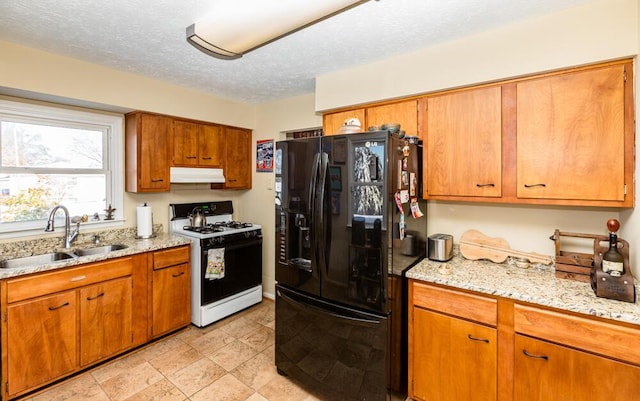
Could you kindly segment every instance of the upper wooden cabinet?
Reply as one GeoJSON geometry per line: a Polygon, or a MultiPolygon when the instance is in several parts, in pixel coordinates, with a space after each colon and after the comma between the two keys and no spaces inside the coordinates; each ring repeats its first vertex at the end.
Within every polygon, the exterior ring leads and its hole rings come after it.
{"type": "Polygon", "coordinates": [[[361,122],[363,131],[366,131],[367,129],[365,117],[365,110],[361,108],[351,110],[329,113],[323,115],[323,135],[334,135],[339,133],[339,129],[344,125],[345,121],[351,118],[357,118],[361,122]]]}
{"type": "Polygon", "coordinates": [[[380,126],[390,123],[397,123],[401,125],[401,129],[409,136],[420,136],[420,131],[418,127],[418,100],[413,99],[399,102],[368,106],[368,107],[328,113],[323,115],[323,131],[324,135],[331,135],[338,134],[340,128],[344,125],[345,121],[351,118],[356,118],[360,120],[363,132],[366,132],[370,126],[380,126]]]}
{"type": "Polygon", "coordinates": [[[125,139],[126,147],[125,165],[126,175],[126,192],[161,192],[170,190],[170,179],[169,175],[170,159],[170,137],[172,133],[172,118],[165,116],[140,112],[135,112],[126,115],[125,139]]]}
{"type": "Polygon", "coordinates": [[[408,136],[418,136],[418,103],[416,99],[401,102],[369,107],[365,108],[366,119],[364,129],[365,130],[370,126],[381,126],[390,123],[396,123],[400,124],[400,129],[408,136]]]}
{"type": "Polygon", "coordinates": [[[251,130],[177,118],[145,112],[133,112],[126,115],[126,147],[125,152],[126,192],[167,192],[171,190],[170,177],[170,166],[202,168],[223,168],[227,182],[223,184],[212,184],[211,189],[251,189],[251,180],[252,158],[251,159],[252,134],[251,130]]]}
{"type": "Polygon", "coordinates": [[[517,198],[556,199],[578,199],[592,201],[625,202],[625,184],[632,186],[629,177],[625,177],[625,64],[616,64],[599,68],[584,70],[517,82],[517,198]]]}
{"type": "Polygon", "coordinates": [[[250,189],[252,184],[252,156],[251,152],[252,140],[252,130],[232,127],[226,127],[226,147],[225,157],[226,161],[224,170],[225,180],[224,188],[233,189],[250,189]]]}
{"type": "Polygon", "coordinates": [[[502,123],[501,86],[494,86],[460,91],[426,98],[427,137],[424,154],[425,162],[424,187],[428,196],[471,196],[500,197],[502,188],[502,147],[502,123]]]}
{"type": "Polygon", "coordinates": [[[175,120],[173,132],[173,166],[211,167],[220,168],[223,166],[224,149],[224,128],[218,125],[198,123],[182,120],[175,120]]]}
{"type": "Polygon", "coordinates": [[[631,61],[620,61],[504,82],[494,85],[429,95],[419,101],[426,104],[424,142],[424,199],[507,203],[615,207],[634,207],[634,157],[635,133],[632,68],[631,61]]]}

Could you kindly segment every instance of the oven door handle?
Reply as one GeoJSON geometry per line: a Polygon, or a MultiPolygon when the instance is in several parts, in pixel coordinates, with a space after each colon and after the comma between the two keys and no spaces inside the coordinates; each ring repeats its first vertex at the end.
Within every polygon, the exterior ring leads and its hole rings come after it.
{"type": "Polygon", "coordinates": [[[240,249],[251,246],[263,244],[263,238],[256,239],[247,241],[233,242],[229,244],[217,244],[213,246],[209,246],[203,250],[206,255],[208,249],[219,249],[223,248],[227,251],[235,250],[240,249]]]}

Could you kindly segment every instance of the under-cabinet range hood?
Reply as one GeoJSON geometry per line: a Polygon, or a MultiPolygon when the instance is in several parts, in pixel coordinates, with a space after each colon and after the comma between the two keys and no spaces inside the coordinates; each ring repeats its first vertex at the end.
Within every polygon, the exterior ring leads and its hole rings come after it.
{"type": "Polygon", "coordinates": [[[208,168],[170,167],[170,183],[224,183],[225,179],[222,169],[208,168]]]}

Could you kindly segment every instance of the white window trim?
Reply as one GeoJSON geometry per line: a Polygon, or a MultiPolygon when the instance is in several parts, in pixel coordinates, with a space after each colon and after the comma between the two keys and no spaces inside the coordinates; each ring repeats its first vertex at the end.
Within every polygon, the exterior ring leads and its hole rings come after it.
{"type": "MultiPolygon", "coordinates": [[[[107,147],[109,168],[111,172],[111,187],[106,189],[111,198],[111,206],[116,209],[113,215],[113,220],[90,221],[80,225],[92,230],[124,226],[123,208],[124,204],[124,160],[123,156],[124,116],[119,114],[60,106],[48,105],[36,102],[28,103],[0,99],[0,114],[17,116],[46,118],[50,120],[69,121],[90,124],[100,124],[108,127],[107,147]]],[[[39,236],[60,236],[60,229],[52,233],[44,233],[45,221],[33,221],[31,222],[5,223],[0,226],[0,239],[5,239],[38,235],[39,236]]],[[[61,213],[55,217],[63,217],[61,213]]]]}

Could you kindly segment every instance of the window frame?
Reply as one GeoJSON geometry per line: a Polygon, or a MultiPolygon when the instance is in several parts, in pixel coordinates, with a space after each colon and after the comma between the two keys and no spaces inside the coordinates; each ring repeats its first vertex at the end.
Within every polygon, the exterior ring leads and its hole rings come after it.
{"type": "MultiPolygon", "coordinates": [[[[40,102],[17,101],[0,98],[0,120],[7,116],[28,120],[56,122],[63,126],[67,123],[72,126],[76,125],[102,126],[106,128],[106,138],[103,138],[103,152],[108,154],[102,158],[107,164],[104,169],[107,177],[106,196],[108,201],[115,210],[112,220],[87,221],[81,225],[91,230],[124,226],[123,208],[124,204],[124,156],[123,142],[124,130],[124,118],[122,114],[40,102]]],[[[0,223],[0,239],[39,235],[45,235],[60,236],[60,231],[49,234],[44,234],[46,219],[29,221],[0,223]]],[[[56,224],[59,228],[63,221],[63,214],[59,212],[56,216],[56,224]]],[[[38,171],[48,170],[38,168],[38,171]]]]}

